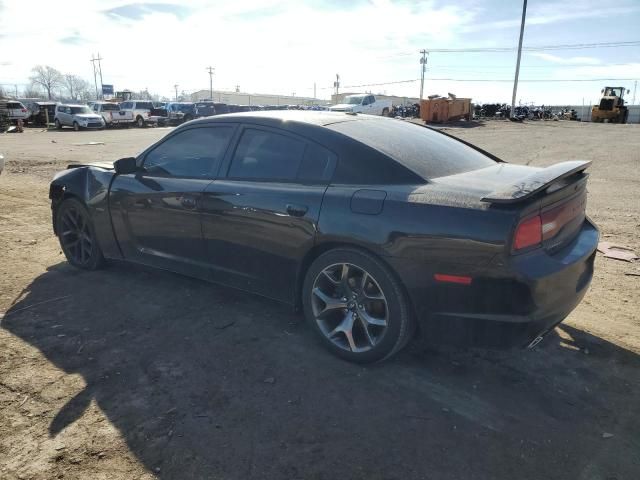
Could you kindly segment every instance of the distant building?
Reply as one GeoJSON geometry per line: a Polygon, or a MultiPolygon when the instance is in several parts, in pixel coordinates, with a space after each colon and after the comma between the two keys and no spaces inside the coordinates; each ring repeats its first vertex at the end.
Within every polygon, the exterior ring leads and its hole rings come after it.
{"type": "MultiPolygon", "coordinates": [[[[219,91],[213,90],[213,101],[227,104],[248,105],[324,105],[330,103],[326,100],[323,100],[310,97],[305,97],[281,95],[245,93],[239,92],[219,91]]],[[[205,99],[209,99],[211,95],[209,90],[200,90],[190,95],[191,101],[197,101],[205,99]]]]}
{"type": "MultiPolygon", "coordinates": [[[[391,100],[393,106],[405,105],[409,105],[419,103],[419,99],[416,97],[405,97],[389,95],[377,94],[373,94],[377,99],[386,100],[391,100]]],[[[332,97],[331,103],[335,105],[343,102],[344,97],[349,95],[364,94],[364,92],[345,92],[337,95],[333,94],[332,97]]]]}

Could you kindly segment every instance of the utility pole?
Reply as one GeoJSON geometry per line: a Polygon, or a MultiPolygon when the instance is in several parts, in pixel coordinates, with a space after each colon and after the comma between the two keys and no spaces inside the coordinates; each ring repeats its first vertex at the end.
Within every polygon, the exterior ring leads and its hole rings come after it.
{"type": "Polygon", "coordinates": [[[210,66],[206,68],[208,72],[210,77],[210,96],[212,102],[214,100],[213,96],[212,79],[215,68],[214,68],[210,66]]]}
{"type": "Polygon", "coordinates": [[[314,82],[313,90],[314,94],[313,92],[314,101],[317,98],[316,93],[316,82],[314,82]]]}
{"type": "Polygon", "coordinates": [[[421,79],[420,96],[420,100],[423,100],[424,82],[425,75],[427,62],[427,56],[428,52],[424,49],[419,52],[423,55],[422,56],[420,60],[420,64],[422,65],[421,79]]]}
{"type": "Polygon", "coordinates": [[[336,74],[336,80],[334,83],[336,99],[336,102],[338,102],[338,98],[340,82],[340,78],[339,74],[336,74]]]}
{"type": "MultiPolygon", "coordinates": [[[[15,91],[15,98],[18,99],[18,88],[17,84],[14,85],[15,91]]],[[[634,99],[635,97],[635,88],[634,90],[634,99]]]]}
{"type": "Polygon", "coordinates": [[[523,6],[521,24],[519,40],[518,49],[516,68],[515,75],[512,97],[511,108],[510,113],[510,117],[514,117],[515,109],[515,102],[517,90],[518,81],[522,47],[523,38],[525,23],[526,14],[527,0],[523,0],[523,6]]]}
{"type": "Polygon", "coordinates": [[[103,79],[102,74],[101,63],[102,57],[101,59],[99,52],[96,60],[98,61],[98,70],[100,79],[100,83],[101,87],[100,90],[101,98],[104,99],[104,94],[102,90],[103,88],[103,79]]]}
{"type": "Polygon", "coordinates": [[[94,82],[96,94],[96,100],[99,100],[100,98],[98,91],[97,80],[97,72],[95,63],[96,61],[93,54],[92,53],[91,63],[92,63],[94,78],[94,82]]]}
{"type": "MultiPolygon", "coordinates": [[[[634,83],[634,87],[632,100],[631,105],[635,105],[636,98],[637,80],[634,83]]],[[[17,94],[16,92],[16,96],[17,98],[17,94]]],[[[17,88],[16,91],[17,93],[17,88]]]]}
{"type": "Polygon", "coordinates": [[[178,86],[180,85],[176,84],[174,85],[175,93],[175,101],[178,101],[178,86]]]}

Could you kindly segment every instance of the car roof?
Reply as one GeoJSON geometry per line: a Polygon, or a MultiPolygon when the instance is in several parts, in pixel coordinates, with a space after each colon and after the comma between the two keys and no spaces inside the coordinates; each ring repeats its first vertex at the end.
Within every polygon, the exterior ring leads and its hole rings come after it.
{"type": "Polygon", "coordinates": [[[67,104],[61,103],[57,105],[59,106],[72,107],[87,107],[87,105],[85,104],[67,104]]]}
{"type": "Polygon", "coordinates": [[[276,125],[286,122],[319,126],[326,126],[335,123],[349,121],[365,120],[370,121],[382,121],[387,120],[378,117],[366,115],[361,115],[342,112],[316,111],[308,110],[267,110],[263,111],[240,112],[227,114],[196,120],[196,122],[214,122],[235,121],[245,123],[258,123],[268,125],[276,125]]]}

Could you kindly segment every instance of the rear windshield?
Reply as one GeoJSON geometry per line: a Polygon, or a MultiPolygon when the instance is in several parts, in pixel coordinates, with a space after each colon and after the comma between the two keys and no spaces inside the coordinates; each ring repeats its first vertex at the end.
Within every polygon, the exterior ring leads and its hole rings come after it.
{"type": "Polygon", "coordinates": [[[22,104],[18,102],[8,102],[7,104],[7,108],[12,109],[20,109],[24,108],[22,104]]]}
{"type": "Polygon", "coordinates": [[[392,158],[425,179],[429,179],[462,173],[495,165],[495,161],[470,147],[453,139],[427,128],[398,120],[361,120],[336,123],[327,126],[331,129],[337,131],[380,151],[392,158]]]}
{"type": "Polygon", "coordinates": [[[150,109],[154,108],[152,103],[150,102],[136,102],[136,109],[150,109]]]}

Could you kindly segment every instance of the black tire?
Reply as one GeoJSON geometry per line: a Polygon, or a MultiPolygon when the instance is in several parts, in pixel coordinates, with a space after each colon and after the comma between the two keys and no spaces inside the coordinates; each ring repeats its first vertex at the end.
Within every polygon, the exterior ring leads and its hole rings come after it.
{"type": "Polygon", "coordinates": [[[80,130],[80,127],[78,123],[74,121],[73,124],[73,130],[77,132],[78,131],[80,130]]]}
{"type": "Polygon", "coordinates": [[[142,128],[146,125],[145,124],[143,117],[139,116],[136,119],[136,124],[138,128],[142,128]]]}
{"type": "Polygon", "coordinates": [[[89,212],[81,202],[74,198],[68,198],[61,203],[56,212],[56,229],[62,250],[69,263],[75,267],[87,270],[96,270],[103,266],[105,259],[98,243],[93,224],[89,212]]]}
{"type": "MultiPolygon", "coordinates": [[[[403,287],[400,282],[390,268],[372,254],[353,248],[344,247],[328,251],[317,258],[308,269],[305,276],[302,292],[302,301],[304,313],[307,321],[316,333],[321,343],[334,354],[346,360],[357,363],[369,363],[387,359],[402,349],[409,341],[415,330],[415,321],[410,305],[403,287]],[[313,292],[314,286],[326,269],[338,264],[347,264],[366,273],[372,277],[386,304],[387,318],[383,333],[377,338],[377,342],[364,351],[355,352],[349,347],[340,346],[324,332],[315,316],[313,302],[317,302],[313,292]]],[[[347,312],[346,308],[335,311],[340,312],[347,312]]],[[[352,326],[352,337],[356,337],[352,326]]],[[[338,295],[335,300],[340,300],[338,295]]],[[[355,326],[357,320],[352,323],[355,326]]]]}
{"type": "Polygon", "coordinates": [[[55,128],[59,130],[63,129],[62,128],[62,126],[58,119],[55,119],[55,128]]]}
{"type": "Polygon", "coordinates": [[[387,117],[389,116],[389,109],[387,108],[383,108],[382,115],[382,116],[387,117]]]}

